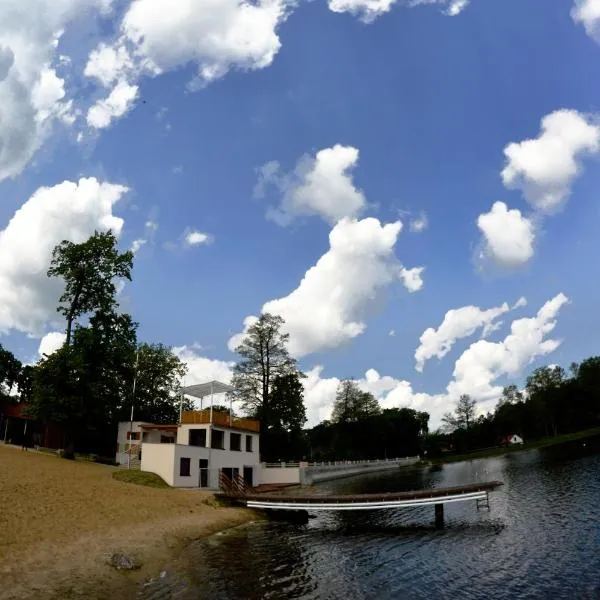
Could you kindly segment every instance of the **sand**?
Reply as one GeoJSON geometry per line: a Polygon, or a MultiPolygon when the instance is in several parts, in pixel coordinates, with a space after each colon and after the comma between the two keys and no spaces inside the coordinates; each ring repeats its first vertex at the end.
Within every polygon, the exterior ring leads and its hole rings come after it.
{"type": "Polygon", "coordinates": [[[113,467],[82,462],[75,462],[0,444],[0,600],[22,600],[28,598],[60,599],[85,598],[92,600],[134,598],[142,580],[156,575],[166,563],[175,558],[188,542],[257,518],[255,513],[244,509],[219,507],[211,493],[194,490],[156,489],[112,480],[113,467]],[[141,570],[129,572],[117,571],[105,563],[113,552],[132,554],[144,563],[141,570]]]}

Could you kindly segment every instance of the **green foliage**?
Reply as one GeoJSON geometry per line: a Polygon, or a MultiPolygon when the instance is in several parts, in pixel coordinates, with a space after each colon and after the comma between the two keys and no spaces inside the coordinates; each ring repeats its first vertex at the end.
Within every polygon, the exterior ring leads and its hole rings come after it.
{"type": "Polygon", "coordinates": [[[159,476],[153,473],[141,471],[135,469],[129,470],[122,469],[113,472],[112,477],[117,481],[150,487],[161,488],[169,488],[170,486],[159,476]]]}
{"type": "Polygon", "coordinates": [[[281,317],[265,313],[254,324],[250,326],[236,352],[242,357],[235,367],[232,383],[234,390],[232,397],[242,401],[245,412],[260,419],[261,423],[261,454],[264,460],[274,460],[272,452],[282,455],[288,453],[287,443],[289,431],[298,431],[306,419],[302,396],[301,375],[296,366],[296,362],[289,354],[287,349],[288,335],[280,332],[284,322],[281,317]]]}
{"type": "Polygon", "coordinates": [[[344,380],[339,384],[334,403],[332,414],[332,421],[336,423],[349,422],[356,422],[380,413],[381,409],[377,400],[371,393],[362,391],[354,381],[350,380],[344,380]]]}
{"type": "Polygon", "coordinates": [[[96,232],[85,242],[78,244],[65,240],[55,247],[48,276],[62,278],[65,285],[58,310],[67,320],[67,334],[66,345],[70,345],[73,325],[78,318],[94,311],[113,312],[116,298],[115,278],[131,279],[133,253],[129,251],[120,254],[116,248],[116,238],[110,230],[104,233],[96,232]]]}
{"type": "Polygon", "coordinates": [[[450,432],[463,429],[468,432],[475,419],[475,413],[477,404],[476,400],[472,399],[468,394],[462,394],[457,402],[454,413],[446,413],[442,419],[445,429],[450,432]]]}
{"type": "Polygon", "coordinates": [[[324,421],[307,432],[310,459],[317,461],[338,460],[361,460],[383,458],[392,458],[419,455],[423,449],[424,440],[428,427],[429,414],[406,408],[384,409],[375,414],[366,415],[354,420],[332,422],[324,421]]]}
{"type": "Polygon", "coordinates": [[[11,352],[7,350],[0,344],[0,400],[4,398],[8,397],[13,387],[18,381],[19,375],[21,371],[21,363],[11,352]]]}

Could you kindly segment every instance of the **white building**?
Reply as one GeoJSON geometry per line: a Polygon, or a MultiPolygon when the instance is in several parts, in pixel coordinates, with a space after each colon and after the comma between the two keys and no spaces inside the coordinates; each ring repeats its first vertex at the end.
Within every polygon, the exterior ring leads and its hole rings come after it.
{"type": "Polygon", "coordinates": [[[259,440],[259,422],[255,420],[235,418],[229,414],[212,410],[212,394],[231,390],[227,386],[216,381],[184,389],[185,394],[202,399],[211,394],[211,405],[209,409],[180,413],[180,424],[162,425],[140,422],[124,422],[119,424],[116,462],[160,475],[169,485],[177,487],[218,489],[220,472],[230,478],[240,475],[249,486],[259,485],[260,475],[259,440]]]}
{"type": "Polygon", "coordinates": [[[524,442],[523,438],[516,434],[510,434],[503,439],[503,444],[508,445],[510,445],[523,444],[524,442]]]}

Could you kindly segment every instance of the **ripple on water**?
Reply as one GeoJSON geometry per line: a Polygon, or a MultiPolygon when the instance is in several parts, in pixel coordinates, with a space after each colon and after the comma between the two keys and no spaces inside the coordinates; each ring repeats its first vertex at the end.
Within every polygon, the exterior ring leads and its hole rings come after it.
{"type": "Polygon", "coordinates": [[[440,531],[433,528],[433,509],[417,508],[394,511],[320,513],[303,526],[276,522],[260,523],[190,545],[183,570],[141,590],[142,600],[237,599],[251,600],[267,598],[410,600],[456,598],[463,600],[580,599],[600,599],[600,455],[569,461],[553,462],[532,451],[507,457],[448,465],[440,472],[417,471],[384,474],[322,485],[319,493],[376,491],[454,485],[476,480],[497,479],[506,482],[501,491],[492,495],[491,511],[478,511],[470,502],[446,505],[446,528],[440,531]]]}

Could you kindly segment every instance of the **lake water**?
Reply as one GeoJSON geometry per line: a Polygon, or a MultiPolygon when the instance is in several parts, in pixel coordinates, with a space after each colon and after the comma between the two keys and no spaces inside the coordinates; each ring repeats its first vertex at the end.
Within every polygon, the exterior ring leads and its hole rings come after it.
{"type": "Polygon", "coordinates": [[[445,465],[441,471],[433,472],[427,469],[392,471],[318,485],[319,492],[368,492],[453,486],[477,481],[501,480],[506,485],[490,495],[491,510],[477,510],[474,501],[445,505],[446,527],[437,531],[433,525],[433,507],[361,512],[321,513],[304,525],[276,522],[255,523],[192,544],[174,573],[146,587],[140,594],[146,600],[187,600],[205,598],[212,600],[302,598],[309,599],[429,599],[448,598],[497,600],[546,599],[600,599],[600,454],[570,459],[533,450],[497,458],[445,465]]]}

